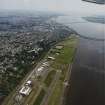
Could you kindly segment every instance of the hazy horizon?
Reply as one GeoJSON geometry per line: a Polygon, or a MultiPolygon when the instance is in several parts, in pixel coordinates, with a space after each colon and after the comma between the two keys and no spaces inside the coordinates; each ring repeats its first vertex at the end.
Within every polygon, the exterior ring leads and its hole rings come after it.
{"type": "Polygon", "coordinates": [[[92,13],[96,12],[97,13],[104,13],[105,9],[105,5],[101,5],[90,3],[85,2],[81,0],[52,0],[54,1],[50,0],[42,0],[44,1],[40,0],[4,0],[2,1],[0,0],[0,10],[5,10],[3,9],[10,10],[27,10],[34,11],[32,10],[36,11],[34,10],[39,11],[48,11],[63,12],[67,12],[72,11],[77,12],[92,13]]]}

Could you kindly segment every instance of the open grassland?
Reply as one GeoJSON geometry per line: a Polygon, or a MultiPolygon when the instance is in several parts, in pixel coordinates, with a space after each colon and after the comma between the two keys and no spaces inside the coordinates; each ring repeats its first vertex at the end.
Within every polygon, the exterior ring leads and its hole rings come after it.
{"type": "Polygon", "coordinates": [[[50,98],[48,105],[60,105],[60,97],[61,99],[63,89],[63,85],[61,80],[59,80],[54,88],[54,90],[50,98]]]}
{"type": "Polygon", "coordinates": [[[46,86],[47,86],[48,88],[51,83],[56,73],[57,72],[53,70],[49,72],[45,80],[46,81],[44,81],[46,86]]]}
{"type": "Polygon", "coordinates": [[[55,52],[59,52],[59,55],[57,55],[55,60],[52,64],[52,67],[56,69],[54,70],[59,70],[61,71],[61,75],[58,81],[55,86],[52,94],[49,100],[48,105],[60,105],[61,103],[61,98],[63,97],[63,93],[66,82],[65,83],[65,79],[66,81],[69,75],[67,74],[70,73],[70,66],[72,65],[74,56],[75,55],[77,42],[78,42],[76,37],[74,36],[69,37],[71,38],[66,39],[58,44],[59,45],[63,46],[63,48],[59,50],[60,49],[55,49],[54,48],[55,52]]]}
{"type": "Polygon", "coordinates": [[[42,101],[44,96],[45,96],[45,91],[42,89],[40,92],[39,96],[38,96],[33,105],[40,105],[42,101]]]}

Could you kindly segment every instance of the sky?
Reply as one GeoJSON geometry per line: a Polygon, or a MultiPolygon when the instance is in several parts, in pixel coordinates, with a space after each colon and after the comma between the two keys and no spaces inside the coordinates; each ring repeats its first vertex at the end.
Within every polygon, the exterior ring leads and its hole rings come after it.
{"type": "Polygon", "coordinates": [[[15,10],[33,10],[48,11],[64,12],[67,11],[73,11],[80,12],[78,11],[85,12],[93,12],[91,13],[97,12],[101,13],[103,12],[104,14],[105,9],[105,5],[101,5],[92,3],[84,2],[80,0],[0,0],[0,10],[4,9],[15,10]]]}

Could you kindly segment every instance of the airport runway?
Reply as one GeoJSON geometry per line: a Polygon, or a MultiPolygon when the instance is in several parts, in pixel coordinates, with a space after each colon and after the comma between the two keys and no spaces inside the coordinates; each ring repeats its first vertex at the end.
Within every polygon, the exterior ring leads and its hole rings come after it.
{"type": "Polygon", "coordinates": [[[80,42],[79,42],[77,51],[74,62],[73,67],[71,72],[70,83],[70,88],[69,86],[66,98],[66,105],[105,105],[105,68],[104,64],[105,56],[104,57],[105,51],[105,45],[104,41],[93,40],[89,39],[85,39],[81,37],[80,38],[80,42]]]}

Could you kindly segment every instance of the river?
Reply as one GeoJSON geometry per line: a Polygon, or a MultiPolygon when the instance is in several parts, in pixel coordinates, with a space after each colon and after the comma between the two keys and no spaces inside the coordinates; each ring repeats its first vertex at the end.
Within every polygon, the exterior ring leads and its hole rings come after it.
{"type": "Polygon", "coordinates": [[[66,104],[64,105],[105,105],[105,68],[104,64],[105,58],[105,45],[104,41],[105,37],[105,16],[102,14],[97,14],[91,15],[93,14],[88,15],[84,14],[86,15],[70,15],[62,16],[58,17],[56,21],[60,23],[64,24],[71,28],[78,33],[79,37],[79,42],[77,47],[77,51],[75,57],[72,69],[69,83],[70,85],[67,91],[68,91],[65,98],[66,102],[65,102],[66,104]]]}

